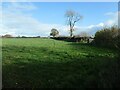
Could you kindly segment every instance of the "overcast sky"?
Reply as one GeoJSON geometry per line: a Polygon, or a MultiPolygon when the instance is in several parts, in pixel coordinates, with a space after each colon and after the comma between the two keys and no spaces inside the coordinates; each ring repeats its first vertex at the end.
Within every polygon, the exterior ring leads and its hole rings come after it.
{"type": "Polygon", "coordinates": [[[2,22],[0,22],[0,35],[9,34],[16,36],[20,35],[21,36],[25,35],[28,36],[49,36],[49,34],[52,28],[57,28],[60,33],[60,35],[69,35],[68,26],[66,25],[66,21],[65,14],[66,10],[70,10],[71,9],[77,12],[83,16],[84,17],[81,21],[77,23],[75,27],[76,29],[74,34],[79,34],[79,33],[84,31],[92,35],[98,30],[103,27],[115,25],[117,25],[118,19],[118,3],[116,2],[88,2],[78,2],[74,3],[66,2],[57,3],[51,2],[28,2],[5,2],[1,4],[0,5],[1,6],[0,10],[2,14],[0,14],[0,18],[2,18],[2,22]]]}

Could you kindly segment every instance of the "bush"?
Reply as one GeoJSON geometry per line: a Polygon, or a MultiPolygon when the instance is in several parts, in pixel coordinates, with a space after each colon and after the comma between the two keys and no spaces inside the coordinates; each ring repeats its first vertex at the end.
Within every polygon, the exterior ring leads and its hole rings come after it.
{"type": "Polygon", "coordinates": [[[77,37],[73,36],[75,37],[50,37],[53,39],[66,41],[71,42],[78,42],[87,40],[89,37],[77,37]]]}
{"type": "Polygon", "coordinates": [[[119,30],[117,26],[113,26],[109,28],[104,28],[101,30],[96,32],[95,37],[95,41],[94,41],[97,46],[100,46],[112,48],[115,48],[113,47],[118,48],[120,44],[119,40],[120,42],[120,34],[118,32],[119,30]]]}

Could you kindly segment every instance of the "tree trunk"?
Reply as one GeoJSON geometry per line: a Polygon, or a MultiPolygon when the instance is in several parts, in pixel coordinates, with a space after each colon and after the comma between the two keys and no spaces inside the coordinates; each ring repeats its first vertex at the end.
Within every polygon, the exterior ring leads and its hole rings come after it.
{"type": "Polygon", "coordinates": [[[73,31],[74,30],[70,29],[70,37],[74,36],[73,35],[73,31]]]}

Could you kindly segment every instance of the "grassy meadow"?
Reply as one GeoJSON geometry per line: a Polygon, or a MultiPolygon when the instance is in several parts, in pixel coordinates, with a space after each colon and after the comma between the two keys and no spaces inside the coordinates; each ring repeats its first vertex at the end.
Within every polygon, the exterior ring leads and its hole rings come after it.
{"type": "Polygon", "coordinates": [[[3,82],[2,80],[3,87],[14,88],[76,88],[95,87],[100,88],[98,87],[107,88],[117,87],[116,80],[118,79],[117,74],[117,59],[116,59],[118,52],[115,50],[104,48],[97,47],[93,46],[83,43],[69,42],[53,40],[53,39],[30,38],[29,38],[3,38],[2,41],[2,71],[3,82]]]}

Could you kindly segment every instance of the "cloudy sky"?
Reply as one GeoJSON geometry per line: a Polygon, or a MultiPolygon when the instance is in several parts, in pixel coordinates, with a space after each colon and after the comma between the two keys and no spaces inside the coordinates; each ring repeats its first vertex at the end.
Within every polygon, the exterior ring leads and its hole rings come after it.
{"type": "Polygon", "coordinates": [[[80,22],[75,25],[76,29],[74,33],[75,34],[79,34],[79,33],[84,31],[92,35],[98,30],[101,28],[110,26],[115,25],[117,25],[118,19],[118,3],[116,2],[88,2],[77,2],[73,3],[69,2],[46,2],[4,2],[0,4],[0,12],[0,18],[2,18],[2,22],[0,22],[0,35],[9,34],[16,36],[20,35],[21,36],[25,35],[28,36],[49,36],[50,32],[52,28],[57,28],[60,33],[60,35],[69,35],[69,30],[68,32],[69,27],[66,25],[66,21],[65,14],[66,10],[73,10],[77,12],[83,16],[83,18],[80,22]]]}

